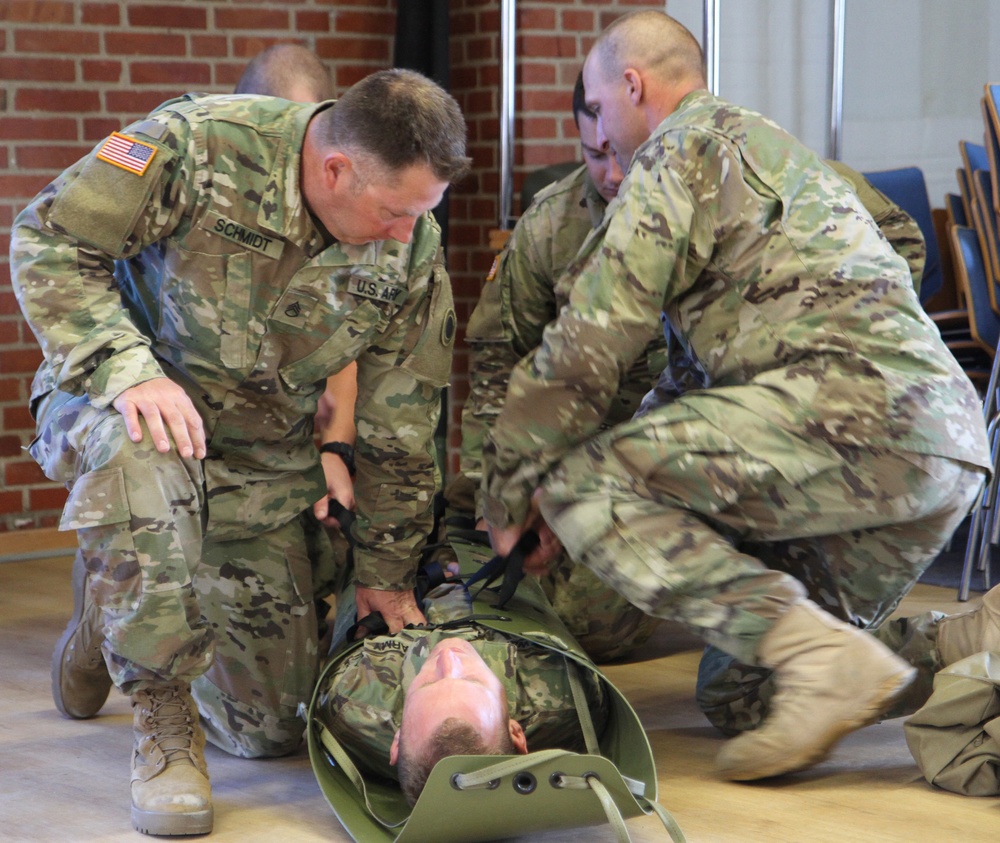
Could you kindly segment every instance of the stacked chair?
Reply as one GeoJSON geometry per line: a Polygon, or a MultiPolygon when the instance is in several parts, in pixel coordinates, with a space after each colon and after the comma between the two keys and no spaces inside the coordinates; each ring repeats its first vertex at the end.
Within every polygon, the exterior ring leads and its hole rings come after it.
{"type": "MultiPolygon", "coordinates": [[[[959,194],[947,194],[945,199],[949,239],[954,261],[957,288],[968,317],[969,336],[963,340],[991,357],[983,393],[983,409],[992,453],[993,475],[971,512],[963,567],[958,596],[959,600],[968,600],[973,572],[978,569],[982,573],[985,589],[990,587],[990,567],[993,547],[1000,544],[1000,355],[995,354],[1000,338],[1000,85],[986,84],[982,104],[984,127],[983,145],[963,140],[960,144],[962,166],[957,170],[959,194]]],[[[974,381],[981,385],[983,373],[978,370],[974,381]]]]}

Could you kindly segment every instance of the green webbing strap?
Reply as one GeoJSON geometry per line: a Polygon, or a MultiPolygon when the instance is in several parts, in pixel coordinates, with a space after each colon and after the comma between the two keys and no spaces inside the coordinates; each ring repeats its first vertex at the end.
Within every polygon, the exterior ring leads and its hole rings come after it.
{"type": "Polygon", "coordinates": [[[574,705],[579,717],[580,723],[584,738],[587,753],[593,755],[601,755],[600,747],[592,719],[589,705],[576,664],[569,659],[564,657],[566,668],[574,705]]]}
{"type": "Polygon", "coordinates": [[[619,843],[630,843],[631,839],[620,810],[608,790],[596,776],[586,776],[585,780],[591,789],[598,797],[619,843]]]}
{"type": "Polygon", "coordinates": [[[686,838],[679,825],[669,812],[656,801],[647,801],[648,805],[657,815],[675,843],[685,843],[686,838]]]}
{"type": "Polygon", "coordinates": [[[405,823],[405,819],[401,822],[393,822],[381,817],[369,800],[364,780],[362,776],[346,752],[335,738],[320,720],[316,718],[314,725],[318,732],[321,742],[336,764],[342,770],[364,799],[366,808],[373,817],[384,826],[391,828],[405,823]]]}

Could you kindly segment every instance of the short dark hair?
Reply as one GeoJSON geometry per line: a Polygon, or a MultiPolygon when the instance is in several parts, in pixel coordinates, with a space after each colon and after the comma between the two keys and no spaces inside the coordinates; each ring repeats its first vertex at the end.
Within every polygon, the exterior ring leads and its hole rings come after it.
{"type": "Polygon", "coordinates": [[[581,113],[591,119],[596,119],[596,115],[591,109],[587,107],[585,99],[585,92],[582,69],[578,74],[574,87],[572,102],[573,115],[576,126],[579,130],[580,118],[581,113]]]}
{"type": "Polygon", "coordinates": [[[290,93],[296,85],[306,86],[311,94],[311,99],[316,102],[333,98],[333,86],[330,74],[317,55],[305,47],[294,44],[283,43],[270,46],[259,53],[249,62],[236,86],[234,94],[256,94],[286,98],[291,98],[290,93]]]}
{"type": "Polygon", "coordinates": [[[333,107],[319,113],[319,137],[324,144],[354,152],[361,156],[373,156],[381,166],[392,172],[420,163],[427,164],[438,179],[449,182],[457,181],[468,172],[471,161],[465,154],[466,126],[457,101],[435,82],[415,71],[400,69],[390,69],[371,74],[350,87],[333,107]]]}
{"type": "Polygon", "coordinates": [[[424,754],[419,757],[407,746],[402,729],[399,733],[397,770],[401,789],[409,805],[413,806],[419,797],[434,766],[443,758],[455,755],[512,755],[517,753],[508,729],[503,727],[493,741],[478,732],[467,722],[453,717],[444,720],[425,745],[424,754]]]}

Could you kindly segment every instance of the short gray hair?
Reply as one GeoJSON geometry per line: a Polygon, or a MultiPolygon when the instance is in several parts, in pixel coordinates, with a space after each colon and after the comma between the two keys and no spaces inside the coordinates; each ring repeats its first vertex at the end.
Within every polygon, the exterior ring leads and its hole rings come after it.
{"type": "Polygon", "coordinates": [[[457,102],[439,84],[412,70],[392,69],[374,73],[357,82],[330,108],[318,114],[319,139],[325,144],[365,158],[372,158],[390,173],[417,164],[427,164],[440,181],[454,182],[462,178],[469,170],[471,159],[466,156],[466,125],[457,102]]]}

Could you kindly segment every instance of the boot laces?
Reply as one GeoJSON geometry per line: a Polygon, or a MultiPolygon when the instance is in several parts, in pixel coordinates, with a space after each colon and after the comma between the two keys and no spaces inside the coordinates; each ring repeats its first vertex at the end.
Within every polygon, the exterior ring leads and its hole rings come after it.
{"type": "Polygon", "coordinates": [[[180,761],[187,761],[193,763],[192,752],[192,745],[194,737],[194,721],[190,708],[183,697],[173,688],[148,690],[149,705],[144,714],[146,720],[150,727],[149,733],[152,741],[163,753],[167,764],[180,761]]]}

